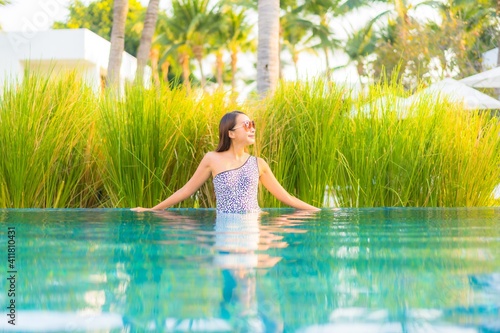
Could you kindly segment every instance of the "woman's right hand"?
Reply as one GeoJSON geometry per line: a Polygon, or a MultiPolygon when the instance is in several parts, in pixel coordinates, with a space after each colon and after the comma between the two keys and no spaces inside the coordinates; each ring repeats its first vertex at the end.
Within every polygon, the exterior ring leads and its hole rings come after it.
{"type": "Polygon", "coordinates": [[[139,212],[153,211],[157,211],[157,210],[150,208],[137,207],[135,208],[131,208],[132,211],[139,212]]]}

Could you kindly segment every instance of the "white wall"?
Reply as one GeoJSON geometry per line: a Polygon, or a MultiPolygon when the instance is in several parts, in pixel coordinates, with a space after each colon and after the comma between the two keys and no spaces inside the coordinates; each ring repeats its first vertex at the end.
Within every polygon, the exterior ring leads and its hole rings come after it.
{"type": "Polygon", "coordinates": [[[498,48],[496,48],[483,53],[483,61],[482,66],[483,70],[488,70],[497,67],[498,48]]]}
{"type": "MultiPolygon", "coordinates": [[[[110,48],[110,43],[96,34],[86,29],[62,29],[41,31],[35,33],[17,32],[0,32],[0,87],[10,82],[22,79],[24,68],[28,67],[33,70],[38,70],[43,73],[57,73],[62,71],[73,70],[82,73],[82,77],[97,91],[101,88],[101,74],[106,75],[110,48]]],[[[136,58],[125,52],[122,59],[121,74],[121,85],[124,85],[125,80],[132,81],[135,77],[135,73],[137,65],[136,58]]],[[[145,71],[145,84],[149,84],[151,76],[151,70],[148,66],[145,71]]]]}
{"type": "Polygon", "coordinates": [[[0,94],[6,84],[18,82],[22,80],[23,67],[20,61],[10,46],[9,42],[5,37],[5,33],[0,32],[0,94]]]}

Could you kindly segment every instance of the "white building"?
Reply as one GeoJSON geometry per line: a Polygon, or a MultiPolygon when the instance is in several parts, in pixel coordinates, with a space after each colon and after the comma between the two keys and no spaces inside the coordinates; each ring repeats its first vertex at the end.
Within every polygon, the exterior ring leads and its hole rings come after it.
{"type": "Polygon", "coordinates": [[[497,67],[498,48],[495,48],[483,53],[482,56],[482,69],[484,70],[488,70],[497,67]]]}
{"type": "MultiPolygon", "coordinates": [[[[110,47],[110,42],[87,29],[62,29],[33,32],[0,32],[0,91],[6,85],[21,81],[25,69],[54,74],[69,71],[75,71],[82,74],[82,78],[97,92],[101,91],[106,78],[110,47]]],[[[136,58],[125,52],[123,53],[120,80],[123,89],[125,81],[134,81],[137,65],[136,58]]],[[[149,84],[151,76],[151,70],[148,66],[145,70],[145,85],[149,84]]]]}

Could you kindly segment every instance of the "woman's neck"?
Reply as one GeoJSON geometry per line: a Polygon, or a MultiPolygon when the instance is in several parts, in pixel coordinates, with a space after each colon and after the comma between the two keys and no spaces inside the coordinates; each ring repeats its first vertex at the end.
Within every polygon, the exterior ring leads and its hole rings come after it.
{"type": "Polygon", "coordinates": [[[230,154],[230,155],[234,156],[235,159],[239,159],[247,155],[249,155],[248,154],[245,149],[245,147],[244,145],[238,146],[240,145],[236,145],[232,144],[228,151],[230,154]]]}

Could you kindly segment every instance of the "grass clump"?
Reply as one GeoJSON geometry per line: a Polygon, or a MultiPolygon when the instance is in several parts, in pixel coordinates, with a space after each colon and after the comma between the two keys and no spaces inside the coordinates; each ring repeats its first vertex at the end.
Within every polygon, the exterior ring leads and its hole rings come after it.
{"type": "MultiPolygon", "coordinates": [[[[218,140],[218,123],[223,113],[240,108],[258,122],[256,144],[251,151],[267,160],[276,177],[290,193],[317,206],[365,207],[386,206],[446,207],[499,205],[492,197],[493,190],[500,181],[500,122],[488,112],[468,111],[447,100],[424,94],[410,104],[400,86],[379,84],[356,96],[344,86],[321,81],[282,83],[273,95],[264,100],[245,104],[243,108],[226,95],[218,93],[188,93],[182,89],[128,87],[123,97],[100,96],[84,86],[76,75],[48,78],[28,74],[18,86],[7,88],[0,99],[0,207],[116,207],[153,206],[184,185],[194,172],[205,153],[214,149],[218,140]]],[[[193,197],[182,203],[180,207],[215,207],[215,200],[211,181],[206,183],[193,197]]],[[[281,204],[265,191],[261,192],[260,207],[277,207],[281,204]]]]}
{"type": "MultiPolygon", "coordinates": [[[[419,99],[410,104],[399,86],[382,84],[371,87],[365,95],[355,97],[345,87],[332,85],[319,81],[285,84],[278,88],[274,96],[265,102],[259,119],[264,127],[259,137],[259,145],[262,156],[268,159],[272,168],[285,187],[295,195],[318,206],[333,204],[343,207],[410,206],[425,207],[489,206],[495,204],[492,194],[494,188],[500,181],[500,124],[498,118],[491,117],[489,112],[467,111],[460,105],[435,96],[422,94],[419,99]]],[[[262,203],[263,207],[279,205],[272,197],[265,195],[262,203]]]]}
{"type": "Polygon", "coordinates": [[[6,89],[0,102],[0,145],[1,149],[0,170],[0,207],[86,207],[95,205],[98,180],[96,179],[94,160],[90,148],[94,133],[92,118],[96,107],[93,93],[71,75],[60,79],[51,79],[29,74],[18,87],[6,89]]]}

